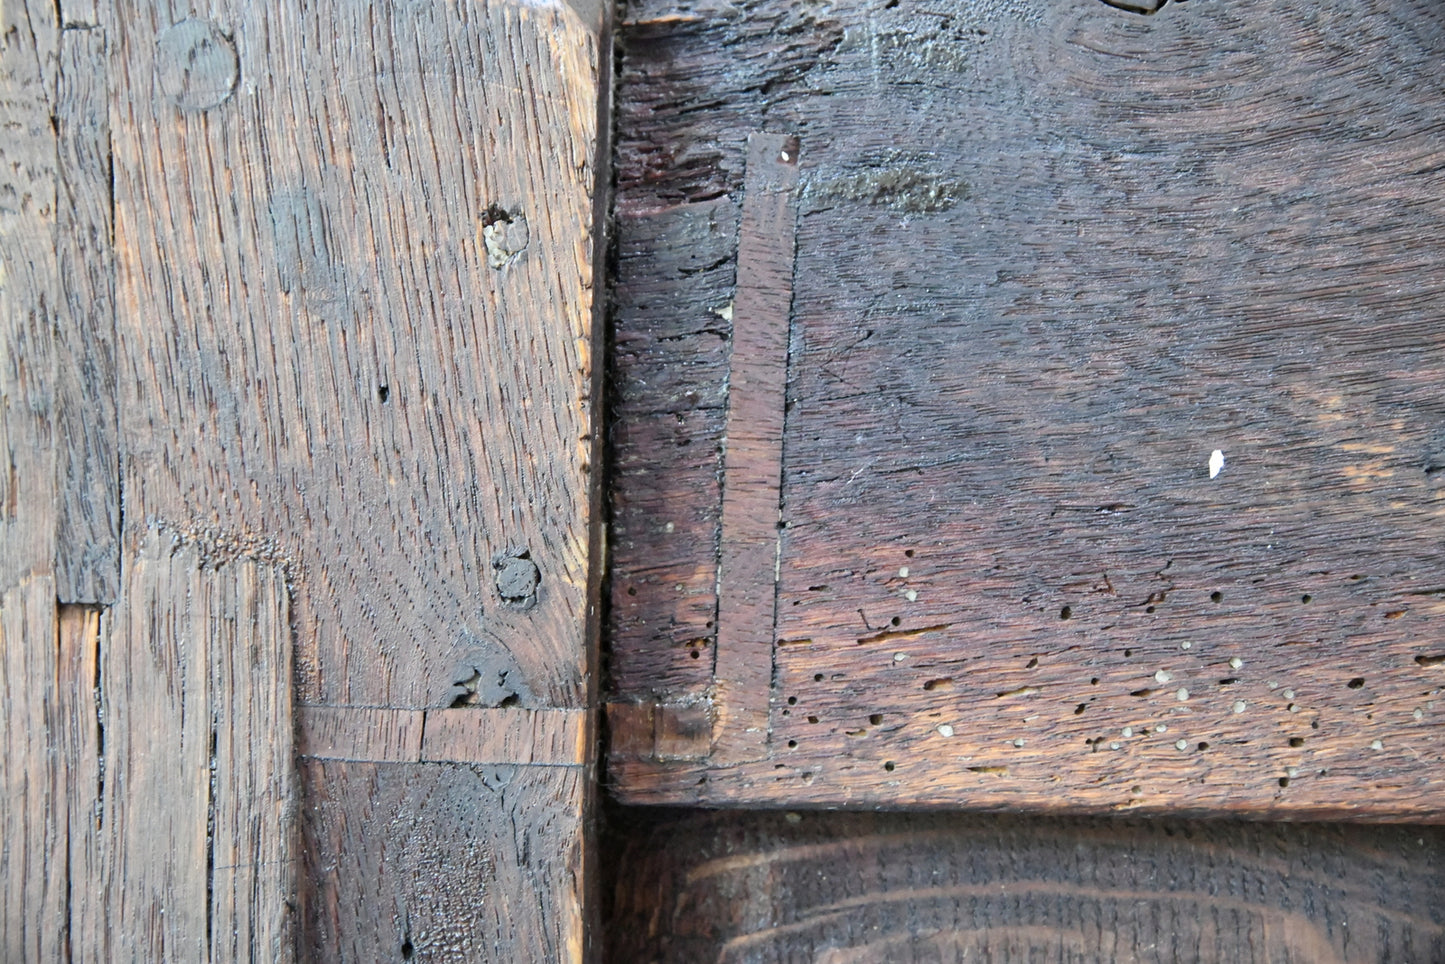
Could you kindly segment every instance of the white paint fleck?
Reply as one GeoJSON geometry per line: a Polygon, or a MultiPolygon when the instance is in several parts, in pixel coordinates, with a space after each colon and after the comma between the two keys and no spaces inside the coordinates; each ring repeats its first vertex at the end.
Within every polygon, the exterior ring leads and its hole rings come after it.
{"type": "Polygon", "coordinates": [[[730,302],[719,308],[712,309],[713,313],[725,321],[733,321],[733,303],[730,302]]]}
{"type": "Polygon", "coordinates": [[[1160,683],[1163,684],[1170,682],[1173,678],[1169,672],[1163,669],[1159,669],[1154,675],[1155,680],[1160,683]]]}
{"type": "Polygon", "coordinates": [[[1371,749],[1379,751],[1383,749],[1383,745],[1382,741],[1377,739],[1373,741],[1370,745],[1371,749]]]}
{"type": "Polygon", "coordinates": [[[955,730],[950,724],[940,724],[937,728],[937,732],[944,737],[950,737],[954,736],[955,730]]]}
{"type": "Polygon", "coordinates": [[[910,603],[916,601],[918,597],[918,593],[914,590],[911,589],[905,592],[905,597],[910,603]]]}
{"type": "Polygon", "coordinates": [[[1157,724],[1154,728],[1156,733],[1162,733],[1167,732],[1168,728],[1166,724],[1157,724]]]}
{"type": "Polygon", "coordinates": [[[1225,458],[1224,454],[1221,450],[1215,449],[1210,456],[1208,465],[1211,480],[1216,478],[1224,468],[1225,462],[1225,458]]]}
{"type": "Polygon", "coordinates": [[[671,533],[675,531],[675,524],[672,522],[667,522],[664,527],[664,531],[667,533],[671,533]]]}
{"type": "Polygon", "coordinates": [[[1013,747],[1020,748],[1024,747],[1026,742],[1024,738],[1018,738],[1013,741],[1013,747]]]}
{"type": "Polygon", "coordinates": [[[1116,741],[1110,742],[1110,750],[1118,750],[1121,748],[1121,744],[1116,741]]]}
{"type": "Polygon", "coordinates": [[[1416,708],[1413,713],[1413,718],[1417,721],[1423,720],[1424,715],[1423,709],[1416,708]]]}
{"type": "Polygon", "coordinates": [[[900,578],[907,578],[910,572],[909,567],[905,566],[900,567],[898,574],[900,578]]]}
{"type": "Polygon", "coordinates": [[[1129,738],[1133,736],[1133,731],[1132,727],[1124,727],[1121,732],[1121,735],[1126,738],[1129,738]]]}
{"type": "Polygon", "coordinates": [[[1294,691],[1290,689],[1283,690],[1281,695],[1288,700],[1292,700],[1295,695],[1294,691]]]}
{"type": "Polygon", "coordinates": [[[1178,701],[1183,702],[1188,700],[1190,695],[1188,689],[1182,687],[1176,691],[1176,697],[1178,701]]]}
{"type": "Polygon", "coordinates": [[[907,654],[900,652],[896,652],[893,657],[894,662],[901,662],[907,659],[907,654]]]}
{"type": "Polygon", "coordinates": [[[1291,766],[1286,768],[1286,776],[1292,779],[1298,776],[1299,771],[1297,767],[1291,766]]]}
{"type": "Polygon", "coordinates": [[[1176,749],[1183,751],[1187,749],[1188,745],[1186,740],[1181,739],[1175,742],[1176,749]]]}
{"type": "Polygon", "coordinates": [[[1232,705],[1232,712],[1235,714],[1241,714],[1245,712],[1247,708],[1247,703],[1241,700],[1239,701],[1235,701],[1232,705]]]}
{"type": "Polygon", "coordinates": [[[1192,642],[1186,641],[1180,643],[1180,648],[1183,650],[1188,650],[1192,648],[1192,642]]]}
{"type": "Polygon", "coordinates": [[[1234,657],[1229,660],[1229,666],[1233,669],[1240,669],[1244,664],[1242,659],[1238,657],[1234,657]]]}

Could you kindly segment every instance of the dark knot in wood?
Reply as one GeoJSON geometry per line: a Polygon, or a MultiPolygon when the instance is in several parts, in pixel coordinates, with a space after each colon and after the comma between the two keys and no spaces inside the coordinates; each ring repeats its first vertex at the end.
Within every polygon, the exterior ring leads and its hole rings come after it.
{"type": "Polygon", "coordinates": [[[535,563],[531,561],[527,550],[500,554],[493,559],[493,567],[496,572],[495,584],[499,594],[504,601],[515,606],[529,608],[535,604],[540,581],[540,572],[535,563]]]}

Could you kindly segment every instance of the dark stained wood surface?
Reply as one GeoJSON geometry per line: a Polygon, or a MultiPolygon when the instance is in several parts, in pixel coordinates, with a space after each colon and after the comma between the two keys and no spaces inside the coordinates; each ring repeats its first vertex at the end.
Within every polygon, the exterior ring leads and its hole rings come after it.
{"type": "Polygon", "coordinates": [[[1445,438],[1439,235],[1445,216],[1445,133],[1438,122],[1445,23],[1436,4],[1172,3],[1150,18],[1081,0],[1045,3],[874,4],[819,12],[763,2],[726,13],[705,4],[650,3],[628,8],[619,102],[617,380],[613,699],[728,709],[698,658],[729,630],[710,626],[719,460],[676,458],[665,433],[714,454],[720,444],[729,326],[710,309],[728,300],[727,267],[691,272],[698,251],[714,266],[737,241],[730,205],[747,204],[742,141],[751,128],[796,130],[804,143],[784,461],[783,522],[768,759],[739,767],[617,753],[609,777],[627,801],[914,806],[1438,819],[1445,661],[1439,641],[1445,549],[1439,535],[1445,438]]]}
{"type": "Polygon", "coordinates": [[[938,815],[633,811],[611,823],[616,873],[609,895],[608,959],[642,964],[800,961],[853,962],[1029,961],[1037,964],[1151,962],[1351,962],[1435,961],[1445,958],[1445,912],[1440,901],[1445,836],[1440,829],[1040,819],[938,815]]]}
{"type": "Polygon", "coordinates": [[[758,132],[749,136],[744,202],[741,215],[735,297],[726,310],[732,321],[732,348],[728,367],[729,404],[725,441],[719,551],[717,635],[714,671],[718,713],[714,723],[714,755],[723,765],[766,756],[776,598],[775,588],[780,546],[782,451],[797,207],[798,140],[790,135],[758,132]]]}

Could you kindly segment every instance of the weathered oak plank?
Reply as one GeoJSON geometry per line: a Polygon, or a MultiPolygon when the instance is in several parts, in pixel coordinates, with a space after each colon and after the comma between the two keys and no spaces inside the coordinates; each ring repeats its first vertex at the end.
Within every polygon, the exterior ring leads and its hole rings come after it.
{"type": "Polygon", "coordinates": [[[103,813],[101,797],[103,782],[103,725],[100,702],[100,660],[103,640],[110,631],[110,612],[96,607],[62,606],[57,610],[58,642],[57,684],[51,710],[51,725],[48,743],[54,750],[53,758],[63,775],[68,851],[66,867],[67,946],[63,956],[67,961],[102,962],[111,960],[103,879],[103,813]]]}
{"type": "Polygon", "coordinates": [[[443,707],[477,667],[508,670],[515,696],[531,707],[586,703],[591,534],[593,208],[600,42],[564,8],[501,2],[461,8],[337,1],[301,10],[264,4],[223,4],[203,22],[151,3],[118,3],[115,152],[117,268],[127,520],[162,519],[212,540],[259,546],[293,561],[308,590],[297,594],[301,699],[312,704],[443,707]],[[533,590],[509,599],[497,579],[517,555],[534,568],[533,590]],[[167,72],[201,49],[208,76],[167,72]]]}
{"type": "Polygon", "coordinates": [[[50,578],[55,555],[54,458],[54,397],[55,351],[53,330],[60,289],[55,255],[57,140],[51,121],[59,30],[51,3],[7,3],[0,12],[0,165],[0,590],[10,591],[32,577],[50,578]]]}
{"type": "Polygon", "coordinates": [[[299,707],[298,728],[302,738],[300,754],[311,758],[363,762],[420,762],[557,766],[586,766],[591,760],[593,739],[589,711],[578,709],[472,708],[422,710],[313,706],[299,707]]]}
{"type": "MultiPolygon", "coordinates": [[[[400,764],[306,764],[309,862],[302,953],[351,961],[406,942],[378,943],[378,924],[395,913],[439,933],[484,935],[468,945],[487,960],[576,957],[590,863],[580,859],[592,761],[598,560],[594,261],[602,243],[596,155],[603,141],[608,43],[603,5],[499,2],[453,5],[335,0],[312,6],[220,2],[199,14],[184,5],[115,0],[101,17],[118,53],[112,62],[117,316],[126,551],[157,525],[222,569],[244,559],[286,572],[303,753],[400,764]],[[481,878],[453,877],[442,900],[407,882],[408,807],[450,815],[428,846],[465,849],[468,829],[546,819],[565,829],[487,861],[550,861],[575,882],[534,917],[487,924],[481,878]],[[509,812],[513,796],[481,796],[432,760],[526,764],[566,773],[519,777],[562,785],[544,816],[509,812]],[[398,803],[401,815],[352,832],[373,801],[375,773],[432,785],[398,803]]],[[[433,960],[450,945],[414,945],[409,953],[433,960]]]]}
{"type": "Polygon", "coordinates": [[[1445,832],[1437,828],[1381,828],[1164,822],[1055,820],[905,814],[683,813],[632,813],[614,821],[616,874],[607,950],[614,960],[756,962],[783,960],[925,962],[972,960],[1051,962],[1188,961],[1346,962],[1427,961],[1445,956],[1445,916],[1439,899],[1445,832]]]}
{"type": "Polygon", "coordinates": [[[0,754],[0,841],[0,955],[9,960],[59,961],[67,946],[67,808],[63,767],[54,759],[47,744],[51,729],[51,705],[57,684],[55,586],[48,577],[32,577],[0,594],[0,754]]]}
{"type": "Polygon", "coordinates": [[[58,959],[65,953],[68,927],[66,900],[67,809],[63,772],[49,750],[58,675],[55,583],[52,574],[55,553],[54,470],[54,320],[59,290],[54,248],[56,213],[56,136],[50,120],[54,97],[58,31],[55,7],[48,3],[7,3],[0,7],[0,802],[0,959],[44,961],[58,959]]]}
{"type": "Polygon", "coordinates": [[[267,562],[239,556],[221,560],[171,534],[153,528],[126,566],[125,585],[102,668],[105,762],[102,824],[108,940],[114,956],[152,960],[232,961],[253,958],[292,960],[296,930],[297,842],[290,609],[284,571],[267,562]]]}
{"type": "Polygon", "coordinates": [[[761,132],[750,135],[737,260],[736,292],[731,304],[732,344],[728,373],[729,403],[724,455],[718,581],[718,622],[714,672],[718,712],[714,726],[714,755],[724,765],[766,756],[780,541],[782,457],[797,204],[798,138],[761,132]]]}
{"type": "Polygon", "coordinates": [[[582,825],[575,815],[584,810],[590,792],[584,769],[573,767],[410,765],[304,760],[301,772],[316,790],[306,813],[308,874],[321,886],[306,898],[308,925],[302,958],[315,961],[396,960],[455,962],[486,960],[580,961],[584,960],[583,899],[590,868],[585,865],[582,825]],[[373,844],[378,838],[389,842],[385,852],[373,844]]]}
{"type": "Polygon", "coordinates": [[[120,475],[117,433],[114,306],[112,286],[111,175],[106,38],[100,27],[68,28],[60,33],[60,66],[56,116],[59,153],[58,180],[59,204],[54,245],[64,296],[57,302],[55,395],[56,399],[57,590],[62,603],[109,604],[115,601],[119,580],[120,475]]]}
{"type": "MultiPolygon", "coordinates": [[[[1445,296],[1439,269],[1445,170],[1435,69],[1445,26],[1435,5],[1355,2],[1326,10],[1271,3],[1174,4],[1147,18],[1092,3],[951,3],[924,13],[901,4],[805,14],[764,1],[719,18],[710,7],[658,3],[630,9],[620,115],[635,121],[618,147],[620,235],[645,231],[671,205],[739,193],[743,131],[785,124],[805,141],[784,458],[783,522],[768,759],[744,767],[620,757],[609,772],[626,799],[642,802],[790,803],[1437,819],[1445,678],[1437,638],[1441,617],[1442,342],[1430,319],[1445,296]],[[702,76],[718,94],[677,111],[702,76]],[[816,55],[788,72],[772,73],[805,47],[816,55]],[[795,29],[753,30],[795,18],[795,29]]],[[[631,445],[662,438],[675,413],[659,405],[630,410],[619,453],[619,592],[666,598],[654,612],[619,606],[617,700],[692,703],[708,695],[681,655],[708,646],[669,629],[682,600],[707,599],[716,467],[631,445]],[[668,534],[675,552],[653,570],[629,506],[654,506],[677,492],[697,528],[668,534]],[[661,667],[665,685],[646,685],[642,668],[661,667]]],[[[620,274],[619,365],[644,373],[711,359],[695,342],[648,340],[654,300],[682,318],[708,309],[680,254],[656,246],[656,271],[620,274]]],[[[722,386],[715,368],[699,366],[698,398],[722,386]]],[[[711,712],[727,716],[729,699],[716,688],[711,712]]]]}

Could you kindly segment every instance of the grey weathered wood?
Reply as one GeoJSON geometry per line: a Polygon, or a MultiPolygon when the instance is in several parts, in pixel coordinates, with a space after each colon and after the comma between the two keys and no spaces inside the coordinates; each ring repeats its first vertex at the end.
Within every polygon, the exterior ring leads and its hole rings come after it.
{"type": "Polygon", "coordinates": [[[134,527],[156,518],[219,541],[237,540],[292,559],[305,586],[296,599],[300,696],[307,703],[421,708],[446,705],[474,667],[504,661],[520,700],[538,707],[586,703],[591,536],[593,206],[599,41],[564,8],[506,3],[464,8],[334,1],[301,10],[267,4],[221,4],[200,24],[164,3],[118,2],[109,25],[118,51],[114,79],[117,289],[126,517],[134,527]],[[515,605],[498,594],[496,565],[513,552],[526,553],[541,579],[533,601],[515,605]],[[526,245],[500,269],[490,266],[487,229],[501,213],[526,221],[526,245]],[[215,78],[177,72],[184,43],[203,46],[215,78]]]}
{"type": "Polygon", "coordinates": [[[59,30],[51,3],[7,3],[0,14],[0,199],[0,589],[8,591],[34,575],[48,577],[53,567],[55,512],[51,497],[54,481],[54,322],[60,290],[55,254],[57,142],[51,119],[59,30]]]}
{"type": "Polygon", "coordinates": [[[124,590],[102,664],[101,687],[105,725],[102,843],[109,952],[119,959],[221,961],[292,959],[296,926],[297,840],[290,612],[285,573],[270,562],[242,556],[216,556],[214,547],[182,542],[176,535],[152,528],[126,566],[124,590]]]}
{"type": "Polygon", "coordinates": [[[405,942],[397,920],[478,937],[470,944],[490,960],[577,958],[583,945],[570,922],[560,945],[547,929],[580,918],[590,867],[580,857],[592,753],[590,713],[598,578],[593,265],[600,242],[596,158],[602,134],[607,38],[594,19],[603,8],[504,2],[455,6],[339,0],[308,6],[222,2],[198,14],[183,5],[117,0],[100,14],[111,41],[117,320],[126,554],[158,524],[223,571],[236,559],[277,566],[287,574],[297,685],[304,752],[403,760],[386,778],[436,784],[400,805],[453,815],[435,834],[429,861],[472,845],[459,835],[471,827],[555,820],[556,834],[530,836],[526,854],[478,849],[478,862],[551,861],[576,882],[551,904],[527,904],[506,915],[479,900],[480,877],[451,876],[442,901],[408,882],[406,810],[355,835],[355,819],[374,805],[376,766],[339,763],[304,767],[310,850],[303,955],[316,960],[368,958],[405,942]],[[559,787],[541,815],[511,813],[512,796],[480,796],[433,759],[539,764],[538,784],[559,787]],[[365,725],[378,717],[396,726],[369,734],[365,725]]]}
{"type": "Polygon", "coordinates": [[[57,678],[55,584],[53,578],[55,516],[50,497],[53,486],[53,327],[58,288],[53,242],[56,213],[56,137],[51,123],[58,26],[50,3],[7,3],[0,7],[0,665],[0,845],[0,959],[45,961],[62,957],[66,943],[66,807],[63,776],[47,746],[57,678]]]}
{"type": "Polygon", "coordinates": [[[106,46],[104,31],[97,27],[64,29],[60,36],[60,67],[56,114],[59,152],[58,189],[60,200],[54,242],[64,296],[57,303],[55,392],[56,398],[57,590],[63,603],[109,604],[115,600],[119,581],[119,461],[117,432],[111,220],[111,185],[106,46]]]}
{"type": "Polygon", "coordinates": [[[104,815],[101,807],[103,732],[99,694],[102,639],[110,631],[110,611],[95,607],[61,606],[57,612],[58,664],[48,744],[53,750],[52,758],[63,775],[68,851],[66,868],[67,960],[104,962],[111,959],[103,878],[102,828],[104,815]]]}
{"type": "Polygon", "coordinates": [[[0,754],[0,841],[0,958],[18,961],[58,961],[65,952],[67,928],[67,810],[63,774],[47,745],[56,675],[54,584],[49,577],[30,577],[0,594],[0,754]]]}

